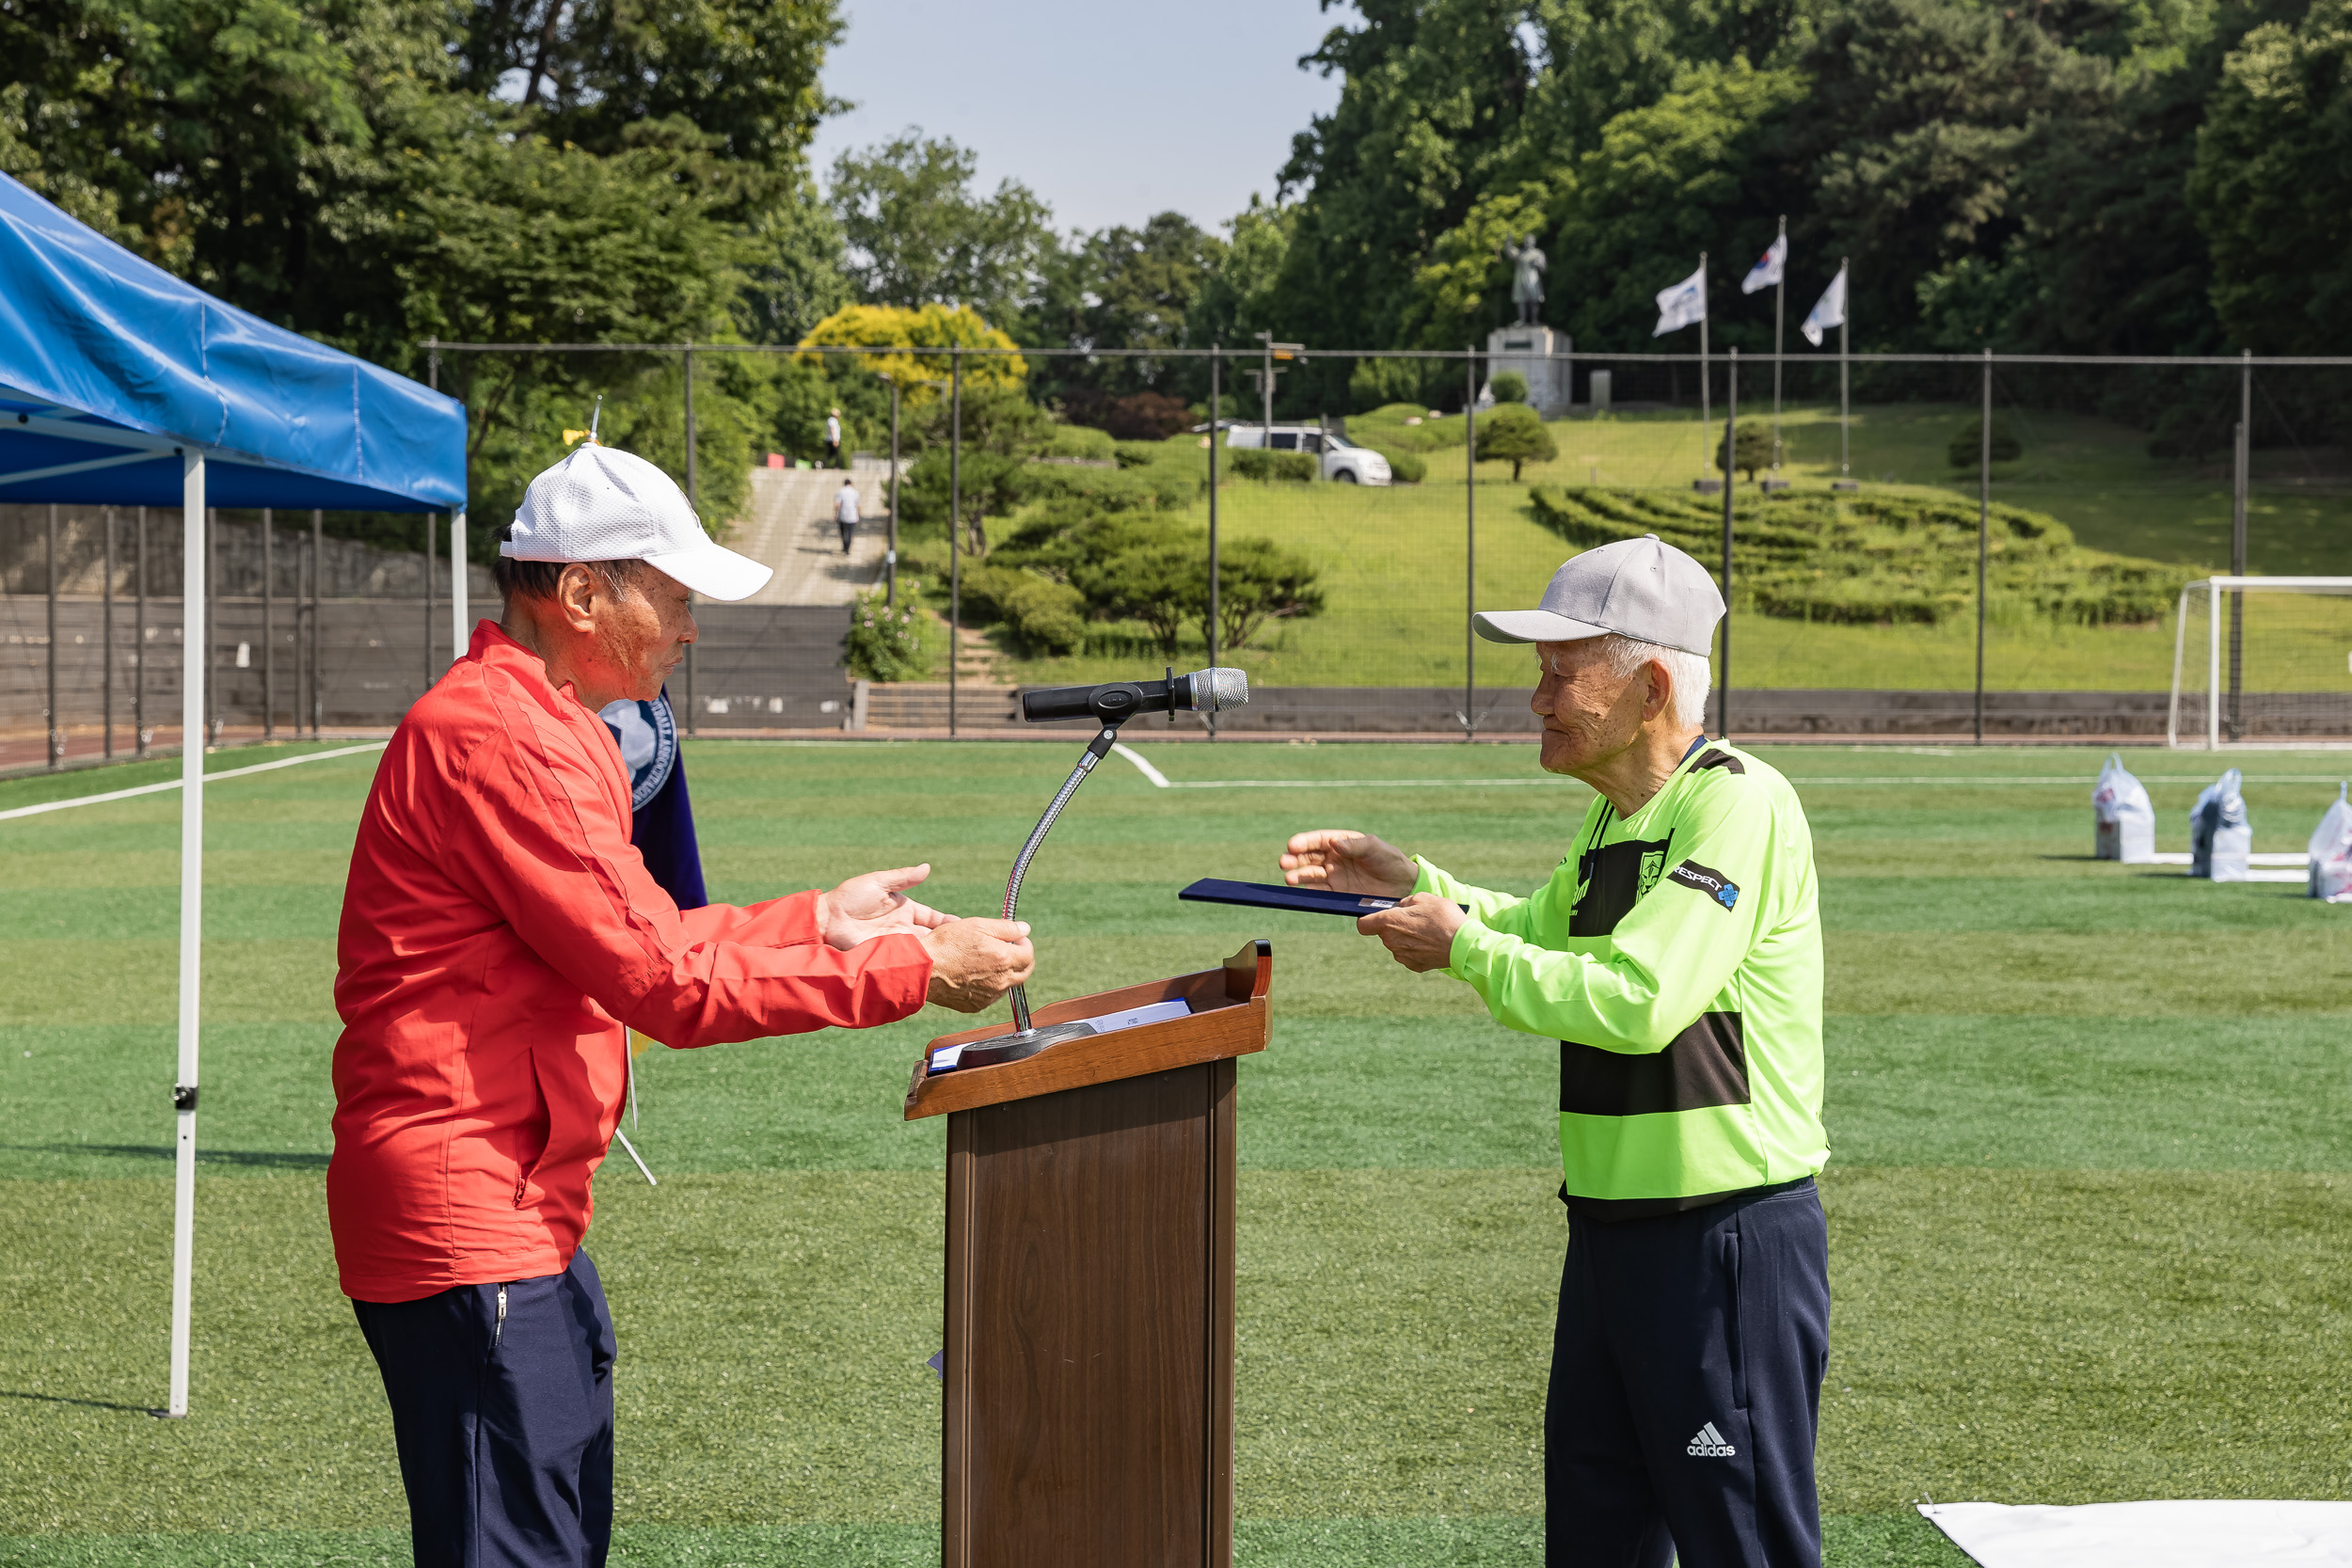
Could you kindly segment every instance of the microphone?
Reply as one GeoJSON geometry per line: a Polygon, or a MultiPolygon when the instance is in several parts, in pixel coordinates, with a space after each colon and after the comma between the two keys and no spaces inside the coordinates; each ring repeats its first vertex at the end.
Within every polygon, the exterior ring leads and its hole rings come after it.
{"type": "Polygon", "coordinates": [[[1117,683],[1025,691],[1021,697],[1022,717],[1028,723],[1084,718],[1113,725],[1139,713],[1187,712],[1216,713],[1244,705],[1248,701],[1247,673],[1237,668],[1217,667],[1156,681],[1117,683]]]}

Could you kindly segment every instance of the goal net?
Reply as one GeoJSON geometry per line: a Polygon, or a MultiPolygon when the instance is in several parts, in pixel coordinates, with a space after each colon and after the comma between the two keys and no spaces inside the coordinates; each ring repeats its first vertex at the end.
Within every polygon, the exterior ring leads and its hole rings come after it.
{"type": "Polygon", "coordinates": [[[2352,741],[2352,577],[2217,577],[2185,585],[2180,600],[2167,737],[2174,748],[2352,741]]]}

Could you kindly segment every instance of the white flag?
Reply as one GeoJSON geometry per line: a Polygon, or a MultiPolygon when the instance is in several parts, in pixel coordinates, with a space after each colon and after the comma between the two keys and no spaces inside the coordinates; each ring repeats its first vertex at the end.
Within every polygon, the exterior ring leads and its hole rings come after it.
{"type": "Polygon", "coordinates": [[[1843,326],[1846,323],[1847,271],[1842,265],[1800,327],[1801,332],[1816,348],[1821,345],[1826,328],[1843,326]]]}
{"type": "Polygon", "coordinates": [[[1741,290],[1743,294],[1751,294],[1762,289],[1783,283],[1788,251],[1788,241],[1785,232],[1778,235],[1742,281],[1741,290]]]}
{"type": "Polygon", "coordinates": [[[1704,264],[1687,278],[1659,293],[1656,297],[1660,317],[1653,335],[1657,336],[1707,320],[1704,264]]]}

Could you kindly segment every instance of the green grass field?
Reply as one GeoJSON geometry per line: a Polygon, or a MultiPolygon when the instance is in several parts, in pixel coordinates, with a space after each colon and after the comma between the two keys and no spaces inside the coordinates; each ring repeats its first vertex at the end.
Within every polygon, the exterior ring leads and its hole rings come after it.
{"type": "MultiPolygon", "coordinates": [[[[2352,1117],[2344,911],[2275,885],[2201,886],[2168,871],[2090,863],[2090,752],[1784,749],[1769,754],[1798,781],[1817,833],[1827,929],[1834,1345],[1820,1456],[1836,1568],[1955,1568],[1963,1561],[1910,1512],[1914,1500],[2352,1496],[2340,1439],[2341,1350],[2352,1307],[2352,1117]]],[[[1200,874],[1263,879],[1280,837],[1309,824],[1362,825],[1496,886],[1533,886],[1559,858],[1585,792],[1534,776],[1526,749],[1485,746],[1150,746],[1181,790],[1160,791],[1115,757],[1078,798],[1027,883],[1044,1000],[1214,962],[1252,934],[1276,944],[1275,1042],[1242,1066],[1237,1490],[1242,1560],[1260,1565],[1531,1564],[1540,1560],[1540,1398],[1565,1224],[1549,1148],[1557,1048],[1494,1026],[1462,987],[1407,974],[1333,923],[1177,903],[1172,889],[1200,874]]],[[[324,1218],[334,926],[368,755],[229,781],[209,791],[207,993],[192,1418],[152,1421],[166,1377],[177,799],[172,793],[0,823],[0,1564],[281,1566],[406,1560],[382,1390],[335,1283],[324,1218]]],[[[937,1010],[889,1029],[646,1056],[642,1148],[663,1185],[609,1164],[590,1243],[617,1316],[621,1563],[892,1565],[936,1561],[941,1212],[941,1125],[897,1116],[919,1043],[955,1022],[937,1010]]],[[[927,857],[938,902],[979,911],[1070,757],[1061,746],[699,743],[688,747],[713,894],[740,901],[927,857]]],[[[2245,755],[2257,849],[2298,848],[2347,765],[2341,752],[2245,755]]],[[[2139,754],[2160,814],[2160,847],[2178,849],[2209,758],[2139,754]]],[[[0,808],[168,775],[162,765],[0,784],[0,808]]]]}

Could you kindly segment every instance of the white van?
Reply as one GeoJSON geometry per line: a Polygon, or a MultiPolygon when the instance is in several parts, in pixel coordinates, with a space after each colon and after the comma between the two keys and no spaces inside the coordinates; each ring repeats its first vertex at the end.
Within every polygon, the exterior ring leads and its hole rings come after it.
{"type": "Polygon", "coordinates": [[[1235,422],[1227,428],[1226,444],[1232,451],[1269,448],[1275,451],[1320,453],[1322,477],[1327,481],[1385,486],[1393,483],[1389,463],[1378,452],[1352,443],[1343,436],[1311,425],[1245,423],[1235,422]]]}

